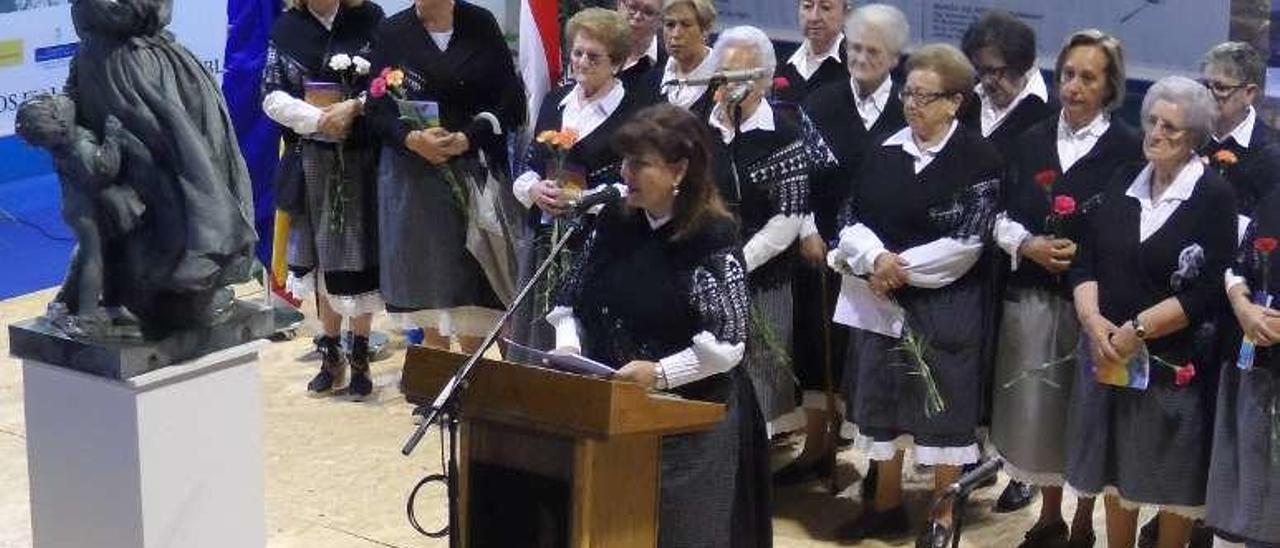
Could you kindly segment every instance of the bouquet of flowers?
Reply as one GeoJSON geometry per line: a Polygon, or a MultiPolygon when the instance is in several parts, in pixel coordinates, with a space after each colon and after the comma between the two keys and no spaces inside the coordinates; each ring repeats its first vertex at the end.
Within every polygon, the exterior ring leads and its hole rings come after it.
{"type": "MultiPolygon", "coordinates": [[[[336,153],[338,166],[337,173],[330,176],[328,188],[330,213],[329,218],[329,229],[335,233],[342,232],[345,227],[345,209],[351,199],[345,163],[344,146],[339,142],[336,147],[336,153]]],[[[340,102],[352,98],[357,79],[368,74],[370,69],[370,62],[362,57],[339,53],[330,57],[327,64],[328,68],[338,75],[341,81],[340,102]]]]}
{"type": "MultiPolygon", "coordinates": [[[[569,127],[559,131],[546,130],[536,135],[536,142],[548,149],[554,161],[551,178],[567,197],[574,199],[583,192],[584,180],[567,167],[568,154],[579,139],[578,133],[569,127]]],[[[551,301],[551,293],[558,284],[558,280],[568,272],[572,264],[572,254],[566,246],[551,265],[543,297],[544,307],[549,310],[551,301]]],[[[551,245],[560,239],[566,228],[563,219],[555,218],[552,223],[551,245]]]]}
{"type": "MultiPolygon", "coordinates": [[[[371,82],[369,92],[371,97],[379,99],[389,95],[395,102],[400,120],[414,130],[421,130],[441,126],[439,110],[439,104],[433,101],[419,101],[409,100],[404,89],[405,73],[400,69],[387,67],[371,82]]],[[[436,168],[449,186],[455,204],[464,218],[468,217],[470,194],[468,188],[461,183],[456,172],[456,167],[452,159],[436,168]]]]}
{"type": "Polygon", "coordinates": [[[907,366],[912,370],[907,374],[921,378],[925,392],[925,415],[929,417],[945,412],[947,408],[947,404],[940,391],[931,366],[927,360],[929,347],[927,339],[917,333],[908,325],[904,325],[902,333],[902,344],[892,350],[905,353],[908,361],[907,366]]]}

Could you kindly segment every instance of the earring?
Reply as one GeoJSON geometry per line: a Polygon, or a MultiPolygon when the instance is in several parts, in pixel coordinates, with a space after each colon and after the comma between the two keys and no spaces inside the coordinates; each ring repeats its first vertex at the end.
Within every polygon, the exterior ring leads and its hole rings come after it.
{"type": "Polygon", "coordinates": [[[672,190],[672,195],[677,197],[680,193],[680,188],[678,184],[677,185],[673,185],[672,190]]]}

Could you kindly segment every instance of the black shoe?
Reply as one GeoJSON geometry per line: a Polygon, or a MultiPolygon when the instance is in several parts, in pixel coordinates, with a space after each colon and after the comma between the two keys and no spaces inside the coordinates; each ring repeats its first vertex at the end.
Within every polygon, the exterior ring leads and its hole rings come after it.
{"type": "Polygon", "coordinates": [[[837,528],[835,535],[837,539],[855,541],[871,538],[882,539],[891,539],[903,537],[910,533],[910,525],[903,505],[886,511],[878,512],[868,507],[861,515],[837,528]]]}
{"type": "Polygon", "coordinates": [[[369,341],[367,337],[355,336],[352,341],[350,362],[352,374],[348,389],[348,395],[358,400],[362,400],[372,392],[372,383],[370,379],[369,360],[369,341]]]}
{"type": "Polygon", "coordinates": [[[1093,530],[1091,529],[1078,535],[1073,531],[1067,542],[1067,548],[1092,548],[1096,542],[1096,536],[1093,530]]]}
{"type": "Polygon", "coordinates": [[[1069,531],[1065,522],[1057,521],[1049,524],[1037,524],[1025,533],[1023,542],[1017,548],[1060,548],[1067,545],[1069,531]]]}
{"type": "Polygon", "coordinates": [[[871,461],[867,474],[860,481],[861,487],[860,498],[865,503],[870,503],[874,498],[877,484],[878,470],[875,461],[871,461]]]}
{"type": "Polygon", "coordinates": [[[1144,524],[1140,531],[1136,545],[1140,548],[1154,548],[1158,542],[1159,525],[1158,524],[1159,519],[1158,514],[1144,524]]]}
{"type": "Polygon", "coordinates": [[[307,389],[310,394],[317,395],[327,394],[333,390],[340,387],[345,379],[346,363],[341,351],[338,338],[325,336],[320,338],[317,345],[322,359],[321,369],[308,384],[307,389]]]}
{"type": "Polygon", "coordinates": [[[772,479],[774,484],[784,486],[800,484],[812,480],[830,477],[835,468],[835,453],[829,451],[825,457],[805,462],[798,459],[790,463],[773,473],[772,479]]]}
{"type": "Polygon", "coordinates": [[[951,544],[952,539],[951,537],[952,533],[949,527],[941,524],[931,520],[917,538],[916,543],[916,548],[948,548],[951,544]]]}
{"type": "Polygon", "coordinates": [[[999,497],[993,509],[994,513],[1010,513],[1024,508],[1033,502],[1037,493],[1037,489],[1021,482],[1011,480],[999,497]]]}

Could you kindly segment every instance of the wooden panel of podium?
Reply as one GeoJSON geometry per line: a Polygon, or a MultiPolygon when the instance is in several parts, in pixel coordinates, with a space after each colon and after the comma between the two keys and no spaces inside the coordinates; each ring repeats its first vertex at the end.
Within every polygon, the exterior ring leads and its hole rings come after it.
{"type": "MultiPolygon", "coordinates": [[[[656,543],[661,436],[708,430],[722,419],[725,406],[649,393],[637,385],[595,379],[506,362],[483,360],[478,364],[463,397],[462,426],[460,437],[460,500],[463,546],[654,547],[656,543]]],[[[408,349],[401,385],[409,402],[428,405],[466,359],[464,355],[421,347],[408,349]]]]}

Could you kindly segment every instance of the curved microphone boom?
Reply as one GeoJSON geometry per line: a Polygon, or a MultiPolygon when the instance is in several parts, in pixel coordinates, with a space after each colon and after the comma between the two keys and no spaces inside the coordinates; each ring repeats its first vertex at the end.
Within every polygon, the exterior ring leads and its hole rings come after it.
{"type": "Polygon", "coordinates": [[[752,69],[719,71],[703,77],[689,78],[681,78],[667,81],[663,85],[667,87],[672,86],[717,85],[734,82],[744,82],[758,80],[767,76],[767,71],[762,68],[752,69]]]}

